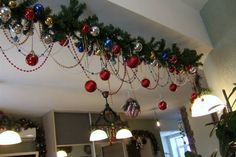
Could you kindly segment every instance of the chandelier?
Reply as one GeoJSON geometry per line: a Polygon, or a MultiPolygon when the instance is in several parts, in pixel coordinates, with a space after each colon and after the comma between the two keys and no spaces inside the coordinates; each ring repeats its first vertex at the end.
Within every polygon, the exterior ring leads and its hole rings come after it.
{"type": "Polygon", "coordinates": [[[100,141],[109,138],[110,145],[111,144],[117,139],[124,139],[132,137],[132,135],[131,131],[127,129],[127,124],[123,122],[117,114],[117,113],[112,110],[109,105],[107,100],[109,93],[108,91],[104,91],[106,92],[102,92],[102,94],[106,101],[105,108],[99,115],[96,121],[92,126],[93,129],[90,135],[90,141],[100,141]]]}

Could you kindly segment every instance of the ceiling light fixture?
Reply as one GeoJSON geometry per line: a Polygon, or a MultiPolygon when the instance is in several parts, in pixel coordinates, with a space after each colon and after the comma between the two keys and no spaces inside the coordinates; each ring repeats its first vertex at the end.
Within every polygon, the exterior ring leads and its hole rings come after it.
{"type": "Polygon", "coordinates": [[[192,117],[197,117],[206,115],[210,114],[223,110],[225,107],[225,103],[220,100],[217,96],[211,95],[203,95],[195,99],[191,109],[192,113],[192,117]]]}
{"type": "Polygon", "coordinates": [[[7,130],[3,132],[0,134],[0,145],[10,145],[17,144],[22,142],[20,135],[16,132],[11,130],[7,130]]]}
{"type": "Polygon", "coordinates": [[[125,129],[126,125],[121,120],[117,113],[112,110],[109,105],[107,99],[109,94],[108,91],[104,91],[106,92],[102,92],[102,94],[106,101],[105,108],[101,113],[100,113],[98,118],[93,126],[93,128],[96,128],[91,132],[90,137],[90,141],[98,141],[106,139],[109,137],[110,142],[114,142],[115,139],[123,139],[132,137],[132,135],[131,131],[126,128],[125,129]],[[106,130],[107,131],[102,130],[101,128],[106,128],[106,130]],[[103,119],[103,123],[102,124],[98,124],[102,121],[103,119]],[[109,132],[109,136],[108,136],[106,132],[109,132]],[[116,135],[115,137],[115,133],[117,131],[116,135]]]}

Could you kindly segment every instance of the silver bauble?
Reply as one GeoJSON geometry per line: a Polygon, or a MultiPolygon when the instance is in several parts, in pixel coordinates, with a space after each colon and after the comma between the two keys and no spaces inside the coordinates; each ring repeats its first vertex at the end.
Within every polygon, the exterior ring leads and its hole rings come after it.
{"type": "Polygon", "coordinates": [[[158,62],[159,61],[155,60],[151,62],[151,64],[150,62],[151,66],[156,67],[154,66],[158,66],[158,62]]]}
{"type": "Polygon", "coordinates": [[[20,24],[15,24],[12,29],[14,33],[19,34],[23,31],[22,30],[23,26],[20,24]]]}
{"type": "Polygon", "coordinates": [[[138,52],[142,51],[143,46],[142,45],[140,42],[138,42],[135,44],[134,51],[138,52]]]}
{"type": "Polygon", "coordinates": [[[5,23],[9,21],[11,17],[11,11],[9,7],[2,6],[1,8],[0,6],[0,19],[1,19],[3,23],[5,23]]]}
{"type": "Polygon", "coordinates": [[[44,43],[49,44],[51,44],[53,41],[53,39],[51,35],[49,34],[48,34],[44,36],[43,39],[44,43]]]}
{"type": "Polygon", "coordinates": [[[97,26],[93,26],[91,29],[90,34],[95,37],[99,35],[100,31],[100,30],[97,26]]]}

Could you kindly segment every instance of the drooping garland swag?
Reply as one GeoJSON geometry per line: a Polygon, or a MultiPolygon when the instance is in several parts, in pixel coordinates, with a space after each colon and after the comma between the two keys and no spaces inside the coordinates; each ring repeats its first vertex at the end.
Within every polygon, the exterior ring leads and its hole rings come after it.
{"type": "Polygon", "coordinates": [[[36,137],[35,141],[36,145],[36,149],[39,153],[39,157],[46,157],[46,148],[44,132],[43,128],[41,127],[39,123],[32,121],[29,119],[23,118],[17,119],[10,117],[6,115],[0,111],[0,130],[13,130],[17,132],[20,132],[21,130],[25,130],[29,128],[36,128],[36,137]]]}
{"type": "Polygon", "coordinates": [[[122,55],[125,59],[131,56],[138,56],[140,60],[144,61],[145,63],[149,64],[156,60],[162,66],[171,68],[172,67],[179,71],[188,71],[190,66],[193,67],[197,67],[203,65],[200,61],[203,54],[199,54],[194,50],[186,48],[182,50],[175,44],[170,48],[166,47],[166,43],[164,39],[157,41],[153,36],[150,41],[146,41],[141,37],[134,38],[127,32],[115,27],[112,25],[107,26],[97,20],[96,15],[88,17],[84,19],[78,19],[86,8],[86,4],[80,4],[78,0],[70,0],[68,7],[61,5],[61,11],[57,14],[53,14],[49,7],[45,8],[35,0],[25,0],[18,4],[13,0],[2,0],[0,5],[3,7],[10,7],[11,11],[11,18],[0,22],[6,30],[15,23],[23,23],[22,21],[26,20],[26,26],[23,31],[25,35],[31,31],[35,22],[39,22],[42,27],[41,34],[42,37],[48,35],[52,36],[54,42],[63,40],[68,36],[72,36],[77,41],[76,45],[81,44],[83,48],[88,50],[90,45],[94,43],[98,44],[105,53],[110,44],[117,44],[122,50],[122,55]],[[99,32],[89,33],[93,26],[99,29],[99,32]],[[135,48],[137,42],[140,43],[138,49],[136,52],[135,48]]]}

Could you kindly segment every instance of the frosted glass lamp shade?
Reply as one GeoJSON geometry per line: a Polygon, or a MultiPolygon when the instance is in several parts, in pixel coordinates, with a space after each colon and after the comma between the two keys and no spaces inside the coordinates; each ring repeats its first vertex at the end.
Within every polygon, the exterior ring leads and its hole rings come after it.
{"type": "Polygon", "coordinates": [[[10,145],[17,144],[22,142],[20,135],[16,132],[14,131],[9,130],[2,132],[0,135],[0,145],[10,145]]]}
{"type": "Polygon", "coordinates": [[[116,139],[124,139],[129,138],[133,136],[130,130],[126,129],[120,129],[116,134],[116,139]]]}
{"type": "Polygon", "coordinates": [[[204,95],[194,100],[194,104],[193,102],[191,110],[192,112],[192,117],[197,117],[206,115],[211,114],[215,112],[221,111],[221,110],[225,108],[225,103],[224,103],[217,97],[213,95],[204,95]]]}
{"type": "Polygon", "coordinates": [[[98,141],[103,140],[108,138],[108,136],[104,130],[98,129],[93,131],[92,132],[90,135],[90,141],[98,141]]]}
{"type": "Polygon", "coordinates": [[[67,157],[67,153],[63,150],[59,150],[58,152],[57,150],[57,157],[67,157]]]}

